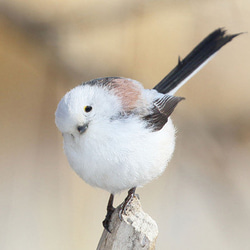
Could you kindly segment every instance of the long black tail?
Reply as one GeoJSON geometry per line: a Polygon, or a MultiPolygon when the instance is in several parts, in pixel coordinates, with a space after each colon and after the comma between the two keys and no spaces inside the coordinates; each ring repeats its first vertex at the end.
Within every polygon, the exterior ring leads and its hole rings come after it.
{"type": "Polygon", "coordinates": [[[226,44],[241,33],[230,35],[226,35],[226,30],[219,28],[210,34],[202,41],[182,60],[179,58],[177,66],[164,78],[154,87],[158,92],[165,93],[173,94],[201,68],[202,68],[209,59],[219,50],[226,44]]]}

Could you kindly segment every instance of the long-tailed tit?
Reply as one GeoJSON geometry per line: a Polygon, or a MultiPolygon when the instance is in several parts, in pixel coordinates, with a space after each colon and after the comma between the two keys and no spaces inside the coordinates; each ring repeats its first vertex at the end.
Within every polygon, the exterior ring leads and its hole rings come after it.
{"type": "Polygon", "coordinates": [[[136,187],[144,185],[162,174],[171,158],[175,147],[175,129],[171,120],[170,116],[179,102],[185,98],[173,96],[173,94],[210,60],[217,51],[239,34],[227,35],[225,30],[217,29],[209,35],[190,52],[183,60],[179,59],[176,67],[152,89],[146,89],[137,81],[121,77],[108,77],[95,79],[85,82],[69,91],[59,102],[55,115],[56,125],[62,133],[64,141],[64,150],[70,165],[81,178],[90,185],[107,190],[110,194],[106,217],[103,223],[104,227],[109,231],[109,224],[113,210],[113,199],[115,194],[124,190],[129,190],[128,195],[124,202],[120,215],[123,213],[129,200],[134,196],[136,187]]]}

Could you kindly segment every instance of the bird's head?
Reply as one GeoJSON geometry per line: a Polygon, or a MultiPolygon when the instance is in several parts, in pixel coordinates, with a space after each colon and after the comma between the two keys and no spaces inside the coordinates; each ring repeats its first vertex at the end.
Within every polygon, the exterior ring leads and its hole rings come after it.
{"type": "Polygon", "coordinates": [[[98,123],[102,124],[105,119],[109,119],[121,110],[121,103],[118,97],[107,89],[107,88],[96,85],[87,84],[83,84],[76,87],[67,93],[61,100],[58,105],[55,115],[55,121],[58,128],[63,134],[80,135],[86,132],[91,123],[98,123]]]}

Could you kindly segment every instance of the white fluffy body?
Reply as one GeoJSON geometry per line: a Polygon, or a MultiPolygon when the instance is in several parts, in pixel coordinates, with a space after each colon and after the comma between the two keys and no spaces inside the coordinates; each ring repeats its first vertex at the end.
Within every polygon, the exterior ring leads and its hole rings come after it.
{"type": "Polygon", "coordinates": [[[113,211],[113,195],[124,190],[129,190],[128,195],[123,204],[121,213],[134,193],[136,187],[144,185],[162,174],[171,158],[175,147],[175,129],[170,117],[176,105],[185,98],[173,96],[176,91],[182,86],[194,75],[226,44],[241,33],[230,35],[224,29],[218,28],[199,43],[182,61],[179,57],[177,66],[172,70],[151,90],[145,90],[139,82],[130,79],[118,77],[108,77],[95,79],[74,88],[65,95],[58,105],[56,112],[56,125],[62,133],[64,140],[64,149],[70,165],[81,178],[90,185],[104,189],[111,193],[107,208],[107,214],[102,225],[110,232],[109,225],[113,211]]]}
{"type": "MultiPolygon", "coordinates": [[[[123,110],[121,98],[107,89],[100,86],[80,85],[68,92],[61,100],[56,111],[56,125],[63,135],[64,141],[64,150],[70,165],[81,178],[90,185],[104,189],[113,194],[135,187],[144,185],[152,180],[162,174],[172,156],[175,145],[175,130],[170,118],[161,130],[152,132],[152,130],[146,127],[146,122],[138,115],[132,115],[116,119],[112,119],[123,110]],[[82,134],[78,133],[77,126],[88,124],[87,130],[82,134]],[[84,111],[84,106],[93,106],[92,111],[88,113],[84,111]]],[[[138,101],[138,113],[143,113],[151,107],[154,99],[163,95],[154,90],[145,90],[138,82],[134,82],[140,89],[141,95],[140,104],[138,101]]]]}

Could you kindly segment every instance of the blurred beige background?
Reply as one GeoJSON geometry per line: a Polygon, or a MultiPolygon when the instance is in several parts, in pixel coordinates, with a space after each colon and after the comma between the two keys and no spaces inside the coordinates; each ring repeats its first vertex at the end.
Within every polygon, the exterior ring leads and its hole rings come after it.
{"type": "MultiPolygon", "coordinates": [[[[61,136],[54,125],[54,114],[58,101],[68,90],[84,81],[103,76],[123,76],[139,80],[150,89],[176,65],[178,56],[183,57],[210,32],[219,27],[226,27],[230,33],[250,31],[250,0],[207,1],[139,0],[80,1],[38,0],[34,1],[2,0],[0,4],[0,72],[1,86],[0,110],[1,114],[0,145],[0,250],[70,250],[95,249],[101,234],[108,193],[88,186],[71,170],[63,153],[61,136]]],[[[210,63],[176,94],[186,97],[186,101],[179,105],[173,116],[178,132],[176,152],[166,172],[157,180],[138,190],[144,210],[156,220],[160,231],[157,243],[157,249],[179,250],[184,249],[250,249],[250,97],[250,38],[246,32],[222,49],[210,63]]],[[[116,205],[125,197],[124,193],[116,197],[116,205]]]]}

